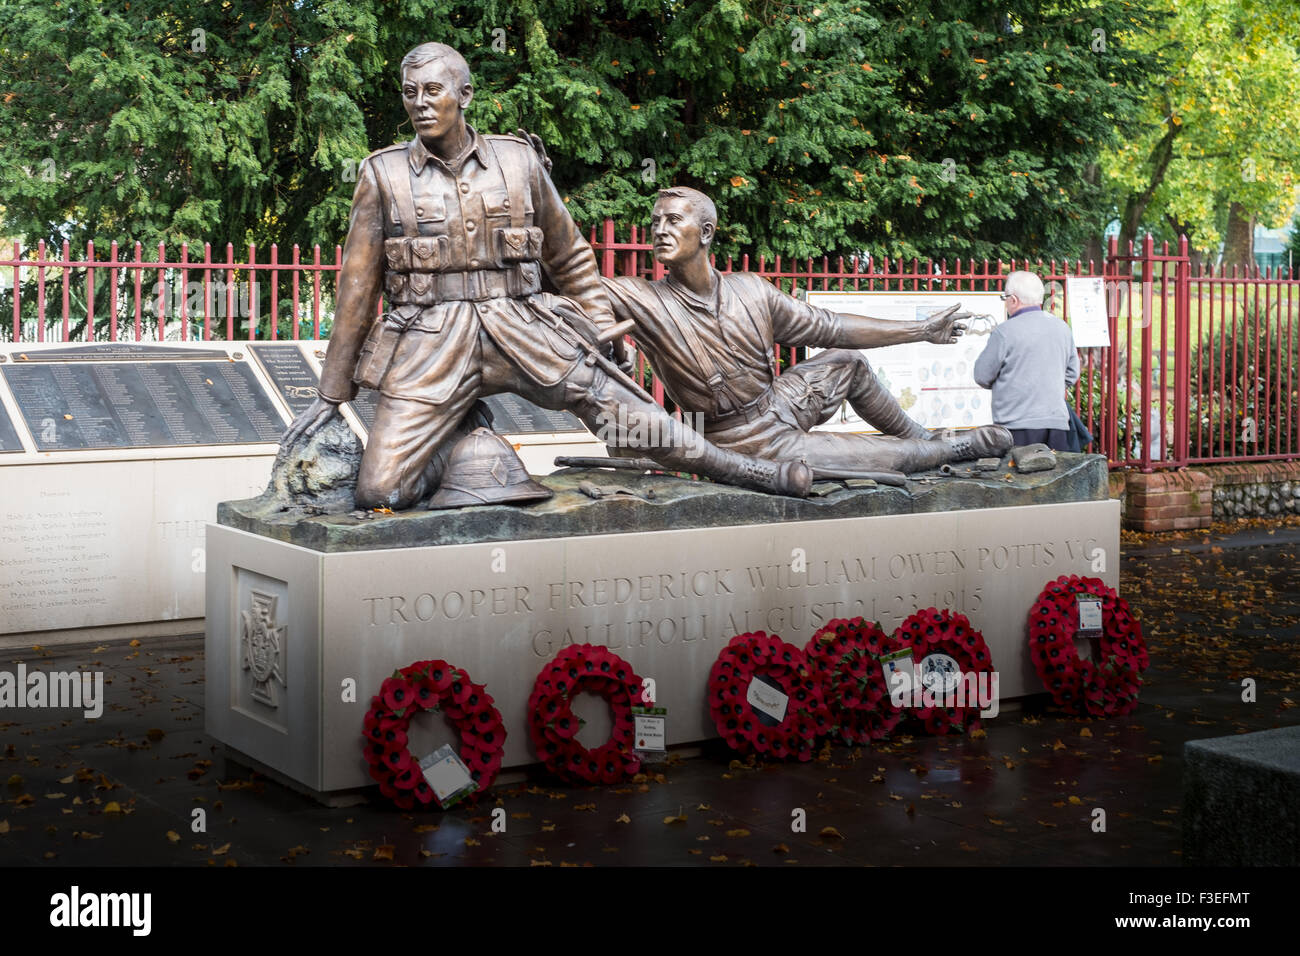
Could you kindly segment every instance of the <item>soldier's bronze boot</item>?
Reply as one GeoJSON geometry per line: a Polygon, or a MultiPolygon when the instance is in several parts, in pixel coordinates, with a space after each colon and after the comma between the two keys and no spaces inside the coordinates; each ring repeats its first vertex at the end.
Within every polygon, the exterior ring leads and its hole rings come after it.
{"type": "Polygon", "coordinates": [[[956,432],[939,440],[949,453],[949,460],[957,461],[987,457],[1000,457],[1012,448],[1013,438],[1008,428],[998,425],[986,425],[968,431],[956,432]]]}
{"type": "Polygon", "coordinates": [[[728,463],[704,473],[728,483],[761,491],[803,498],[809,495],[812,484],[812,469],[801,460],[778,462],[735,454],[736,464],[728,463]]]}

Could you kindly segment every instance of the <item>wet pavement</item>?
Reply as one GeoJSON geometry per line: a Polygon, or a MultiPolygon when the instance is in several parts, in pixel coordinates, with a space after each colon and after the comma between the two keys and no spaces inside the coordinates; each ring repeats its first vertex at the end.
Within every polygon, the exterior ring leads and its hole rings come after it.
{"type": "Polygon", "coordinates": [[[1135,715],[1094,721],[1060,717],[1042,696],[986,722],[983,738],[905,736],[868,748],[827,747],[813,762],[745,765],[718,743],[684,759],[678,754],[625,785],[586,788],[561,784],[536,770],[524,781],[496,787],[475,806],[409,814],[389,806],[373,788],[367,805],[334,810],[247,770],[203,732],[203,646],[201,634],[137,643],[0,652],[0,669],[103,670],[110,703],[93,723],[72,711],[5,709],[0,729],[0,865],[361,866],[622,866],[1177,865],[1181,855],[1182,749],[1184,741],[1300,724],[1300,521],[1241,522],[1190,535],[1124,536],[1121,593],[1140,616],[1152,659],[1135,715]],[[493,832],[491,810],[505,809],[505,832],[493,832]],[[1245,678],[1255,680],[1255,702],[1242,701],[1245,678]],[[1106,830],[1093,832],[1097,808],[1105,810],[1106,830]],[[206,832],[193,832],[196,809],[204,812],[206,832]],[[801,809],[807,825],[801,833],[791,828],[801,809]]]}

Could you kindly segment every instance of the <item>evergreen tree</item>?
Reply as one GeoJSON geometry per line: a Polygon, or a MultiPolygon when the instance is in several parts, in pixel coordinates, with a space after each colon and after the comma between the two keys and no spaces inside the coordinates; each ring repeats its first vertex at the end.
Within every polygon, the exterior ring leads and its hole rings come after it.
{"type": "Polygon", "coordinates": [[[181,5],[145,0],[101,6],[92,0],[0,4],[0,100],[3,230],[33,240],[179,242],[337,243],[344,236],[357,163],[368,152],[411,135],[398,98],[397,64],[409,47],[434,38],[458,48],[470,62],[477,88],[468,119],[484,133],[528,128],[542,137],[555,161],[554,177],[578,222],[647,222],[656,189],[673,183],[701,187],[715,199],[722,219],[718,252],[964,256],[1075,255],[1107,216],[1095,181],[1098,153],[1116,142],[1131,115],[1148,60],[1117,45],[1121,24],[1132,34],[1150,23],[1140,4],[1117,0],[842,0],[796,5],[730,0],[572,0],[503,2],[340,0],[212,0],[181,5]]]}

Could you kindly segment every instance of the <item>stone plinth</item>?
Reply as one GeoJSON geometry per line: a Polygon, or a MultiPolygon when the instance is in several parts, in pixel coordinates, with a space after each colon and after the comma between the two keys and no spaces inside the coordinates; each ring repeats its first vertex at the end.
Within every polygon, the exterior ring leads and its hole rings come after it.
{"type": "Polygon", "coordinates": [[[1300,725],[1242,735],[1192,741],[1185,743],[1183,860],[1186,865],[1249,866],[1300,866],[1300,725]]]}
{"type": "Polygon", "coordinates": [[[692,527],[726,528],[742,525],[1021,506],[1076,501],[1101,501],[1109,498],[1107,462],[1101,455],[1059,454],[1057,469],[1023,476],[1008,468],[977,478],[941,478],[935,473],[900,488],[888,486],[845,487],[844,483],[827,483],[815,490],[829,492],[802,499],[760,493],[727,485],[681,479],[664,475],[649,476],[605,470],[564,469],[536,480],[555,491],[555,498],[523,508],[475,507],[441,511],[411,511],[360,519],[348,514],[285,519],[269,518],[253,500],[223,502],[218,509],[217,523],[306,548],[329,553],[480,542],[655,531],[692,527]],[[654,489],[652,501],[626,497],[594,501],[577,490],[586,479],[608,486],[623,486],[643,494],[654,489]]]}
{"type": "Polygon", "coordinates": [[[1119,504],[1108,497],[1105,460],[1097,456],[1063,456],[1057,471],[914,483],[905,488],[828,486],[816,497],[801,501],[667,476],[636,476],[606,471],[566,471],[539,479],[557,492],[548,502],[374,517],[322,516],[278,523],[251,516],[244,502],[226,502],[208,531],[207,729],[219,740],[318,792],[333,792],[368,784],[360,746],[363,713],[385,677],[413,661],[439,657],[465,669],[492,694],[507,726],[506,767],[536,762],[526,731],[526,701],[541,666],[569,643],[607,645],[656,683],[659,704],[668,708],[669,745],[714,737],[705,697],[707,674],[720,649],[736,633],[765,630],[801,647],[827,621],[861,615],[891,630],[917,609],[943,606],[966,614],[988,642],[1004,699],[1041,690],[1026,652],[1026,616],[1039,590],[1061,574],[1080,573],[1118,584],[1119,504]],[[627,487],[652,497],[591,500],[576,490],[580,482],[627,487]]]}

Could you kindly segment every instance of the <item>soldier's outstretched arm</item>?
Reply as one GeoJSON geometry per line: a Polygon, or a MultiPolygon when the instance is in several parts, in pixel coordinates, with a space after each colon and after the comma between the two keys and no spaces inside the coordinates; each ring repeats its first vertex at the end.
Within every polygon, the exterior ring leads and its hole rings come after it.
{"type": "Polygon", "coordinates": [[[870,348],[916,342],[931,342],[939,344],[954,342],[966,330],[965,321],[972,317],[955,305],[924,320],[904,322],[846,313],[837,313],[808,304],[778,290],[769,283],[765,283],[769,288],[763,291],[771,312],[776,339],[783,344],[838,348],[870,348]]]}
{"type": "Polygon", "coordinates": [[[843,333],[835,346],[853,348],[867,348],[914,342],[929,342],[937,344],[953,343],[966,329],[965,321],[972,317],[971,313],[960,311],[959,303],[920,321],[895,321],[842,313],[843,333]]]}

